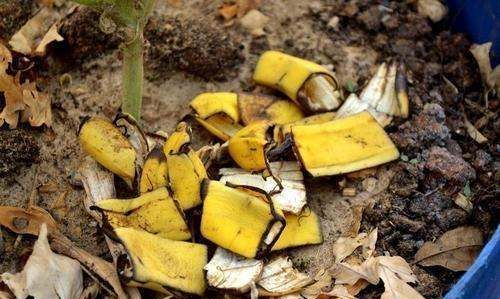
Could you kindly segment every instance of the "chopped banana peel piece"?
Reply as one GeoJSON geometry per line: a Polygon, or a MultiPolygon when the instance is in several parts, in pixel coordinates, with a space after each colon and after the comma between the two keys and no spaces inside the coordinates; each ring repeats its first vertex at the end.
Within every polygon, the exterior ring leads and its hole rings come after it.
{"type": "Polygon", "coordinates": [[[238,93],[238,106],[241,117],[241,120],[244,125],[247,125],[257,121],[267,120],[276,124],[284,124],[293,122],[304,118],[304,114],[294,102],[287,100],[282,100],[272,96],[266,95],[243,93],[238,93]]]}
{"type": "Polygon", "coordinates": [[[266,164],[265,151],[270,142],[268,136],[268,131],[272,128],[272,124],[267,121],[260,121],[251,124],[238,131],[229,141],[228,146],[229,154],[240,167],[248,171],[259,171],[266,168],[266,164]]]}
{"type": "Polygon", "coordinates": [[[167,186],[168,182],[167,180],[168,176],[168,172],[166,158],[163,152],[160,147],[155,147],[148,155],[144,164],[141,174],[139,184],[139,189],[141,194],[152,191],[161,187],[167,186]]]}
{"type": "Polygon", "coordinates": [[[216,114],[204,119],[196,116],[196,120],[206,129],[211,133],[220,139],[224,141],[228,140],[233,136],[240,130],[244,127],[239,124],[234,122],[227,116],[222,114],[216,114]]]}
{"type": "MultiPolygon", "coordinates": [[[[285,162],[273,162],[269,164],[272,173],[280,182],[283,188],[280,193],[271,194],[272,199],[277,203],[284,212],[288,212],[299,215],[306,203],[306,192],[303,180],[303,175],[297,162],[293,161],[287,161],[285,162]]],[[[228,182],[235,185],[246,185],[259,188],[269,193],[280,190],[280,187],[272,176],[265,177],[261,174],[253,174],[239,168],[221,168],[218,173],[221,175],[220,182],[224,183],[228,182]]]]}
{"type": "Polygon", "coordinates": [[[190,209],[201,204],[200,189],[202,180],[207,177],[205,170],[201,161],[194,151],[192,149],[189,154],[171,154],[167,157],[168,175],[170,183],[170,186],[174,194],[175,199],[179,202],[180,206],[184,210],[190,209]]]}
{"type": "Polygon", "coordinates": [[[286,226],[277,242],[273,246],[272,250],[279,250],[287,248],[306,245],[321,244],[323,239],[319,217],[310,209],[306,209],[299,215],[285,214],[286,226]]]}
{"type": "Polygon", "coordinates": [[[294,126],[299,125],[318,124],[325,123],[335,119],[337,113],[333,112],[326,112],[328,113],[323,113],[310,116],[304,118],[295,122],[283,125],[280,126],[280,133],[282,140],[287,135],[291,133],[291,127],[294,126]]]}
{"type": "Polygon", "coordinates": [[[137,154],[137,158],[136,163],[139,167],[143,167],[144,159],[150,151],[149,146],[146,135],[142,129],[139,124],[132,115],[125,113],[118,113],[112,123],[119,128],[124,132],[124,136],[126,136],[132,146],[135,150],[137,154]]]}
{"type": "Polygon", "coordinates": [[[293,267],[291,260],[287,257],[280,256],[265,264],[261,277],[256,284],[259,286],[259,296],[280,296],[290,294],[299,291],[304,287],[314,282],[307,274],[302,273],[295,269],[293,267]]]}
{"type": "Polygon", "coordinates": [[[200,189],[200,185],[203,179],[207,177],[206,171],[200,159],[194,150],[189,145],[191,140],[190,127],[184,122],[180,122],[176,130],[165,143],[163,150],[166,156],[166,160],[168,180],[175,199],[180,205],[183,210],[189,209],[201,204],[200,189]]]}
{"type": "Polygon", "coordinates": [[[213,115],[220,113],[227,115],[234,123],[238,123],[240,119],[240,115],[238,109],[238,94],[229,92],[215,92],[213,93],[203,93],[197,96],[191,101],[190,106],[194,109],[196,113],[200,118],[205,119],[213,115]]]}
{"type": "Polygon", "coordinates": [[[150,233],[166,238],[174,240],[186,240],[192,238],[183,215],[176,203],[169,195],[166,187],[162,187],[153,191],[144,194],[137,198],[125,200],[117,199],[109,199],[100,201],[95,205],[102,210],[107,220],[112,227],[130,227],[144,230],[150,233]]]}
{"type": "Polygon", "coordinates": [[[403,64],[392,63],[388,66],[386,63],[382,63],[378,68],[375,74],[363,90],[358,98],[355,94],[351,94],[337,112],[336,119],[344,118],[367,110],[377,121],[380,125],[384,127],[390,124],[393,116],[407,118],[409,113],[409,106],[405,72],[403,64]]]}
{"type": "Polygon", "coordinates": [[[248,258],[252,258],[265,255],[272,247],[281,233],[285,224],[285,220],[281,211],[273,202],[271,198],[268,198],[269,202],[265,202],[258,197],[249,194],[241,190],[227,186],[220,182],[216,181],[204,180],[202,192],[204,198],[203,205],[203,209],[201,221],[201,232],[204,237],[221,247],[248,258]]]}
{"type": "Polygon", "coordinates": [[[198,122],[210,132],[222,140],[226,141],[236,133],[243,126],[239,125],[240,115],[238,108],[238,94],[227,92],[216,92],[212,93],[203,93],[197,96],[191,101],[190,106],[195,112],[195,117],[198,122]]]}
{"type": "Polygon", "coordinates": [[[379,165],[399,158],[399,152],[384,130],[367,111],[347,117],[322,124],[293,126],[291,130],[295,153],[307,172],[316,177],[346,173],[379,165]]]}
{"type": "Polygon", "coordinates": [[[181,122],[177,125],[176,129],[165,142],[163,148],[164,153],[167,158],[170,153],[177,153],[186,149],[184,148],[190,145],[191,139],[191,130],[187,123],[181,122]]]}
{"type": "Polygon", "coordinates": [[[225,249],[218,247],[209,263],[205,266],[207,281],[210,286],[220,289],[231,290],[240,293],[245,293],[250,290],[251,285],[260,277],[264,264],[262,260],[249,259],[233,253],[225,249]]]}
{"type": "Polygon", "coordinates": [[[81,127],[79,133],[79,140],[84,151],[103,166],[120,177],[131,187],[135,178],[136,168],[136,162],[137,156],[136,152],[127,138],[123,135],[119,129],[106,119],[96,117],[92,117],[85,122],[81,127]]]}
{"type": "Polygon", "coordinates": [[[337,80],[333,74],[325,68],[315,63],[276,51],[267,51],[260,57],[254,72],[253,79],[258,83],[279,90],[310,112],[316,112],[329,111],[338,107],[341,103],[341,96],[340,87],[337,80]]]}
{"type": "Polygon", "coordinates": [[[118,239],[125,247],[132,266],[132,279],[139,282],[157,284],[193,294],[200,295],[204,293],[206,286],[203,268],[207,262],[207,249],[205,245],[171,240],[157,236],[144,231],[131,228],[116,228],[114,231],[118,239]]]}

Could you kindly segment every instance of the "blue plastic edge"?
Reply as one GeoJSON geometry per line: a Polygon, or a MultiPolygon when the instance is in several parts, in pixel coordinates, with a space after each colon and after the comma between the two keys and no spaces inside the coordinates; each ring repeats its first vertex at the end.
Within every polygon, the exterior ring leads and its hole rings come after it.
{"type": "Polygon", "coordinates": [[[467,271],[445,296],[444,299],[496,299],[500,298],[500,226],[498,226],[494,234],[490,240],[482,250],[479,256],[467,271]]]}

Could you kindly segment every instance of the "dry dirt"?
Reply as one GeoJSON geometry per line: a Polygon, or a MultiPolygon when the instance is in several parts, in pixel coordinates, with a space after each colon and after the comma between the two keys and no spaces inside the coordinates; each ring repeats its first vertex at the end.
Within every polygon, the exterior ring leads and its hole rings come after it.
{"type": "MultiPolygon", "coordinates": [[[[347,177],[346,185],[356,187],[359,192],[373,190],[373,186],[391,180],[389,186],[378,194],[343,198],[339,184],[342,178],[307,179],[310,208],[320,215],[325,241],[322,245],[289,250],[296,265],[311,274],[333,263],[331,245],[339,236],[352,233],[361,225],[360,232],[379,227],[378,251],[404,256],[409,262],[423,242],[435,239],[448,230],[466,224],[479,226],[487,238],[498,220],[499,203],[495,198],[499,176],[497,135],[500,125],[496,117],[498,99],[489,99],[489,110],[479,109],[485,105],[480,96],[482,88],[478,69],[468,51],[470,44],[463,35],[450,33],[443,24],[435,24],[417,15],[412,1],[383,1],[383,7],[376,1],[265,1],[259,10],[269,17],[265,37],[253,37],[236,23],[227,28],[216,12],[222,1],[185,0],[178,6],[169,5],[167,1],[159,1],[147,32],[146,77],[142,115],[144,128],[170,132],[179,120],[189,112],[188,103],[196,94],[207,91],[251,91],[255,89],[251,74],[259,54],[268,49],[276,49],[313,60],[335,70],[345,89],[359,90],[371,75],[378,62],[396,59],[406,62],[410,83],[411,115],[409,121],[398,120],[387,130],[406,159],[394,162],[377,170],[347,177]],[[491,141],[479,146],[467,134],[463,126],[462,108],[473,123],[485,115],[491,115],[481,130],[491,141]],[[453,197],[467,185],[473,191],[474,211],[469,215],[453,203],[453,197]],[[455,84],[460,93],[453,96],[442,76],[455,84]],[[338,25],[334,28],[332,18],[338,18],[338,25]],[[363,210],[363,222],[356,221],[363,210]]],[[[85,194],[76,174],[83,158],[76,136],[80,121],[87,115],[102,115],[112,118],[120,107],[120,68],[119,37],[99,32],[98,14],[79,8],[64,21],[61,30],[67,41],[53,47],[46,59],[36,61],[39,86],[52,94],[54,125],[49,129],[33,129],[24,126],[14,131],[0,130],[0,201],[0,205],[25,206],[32,191],[37,191],[36,201],[60,222],[64,233],[78,245],[96,255],[107,256],[107,250],[96,222],[87,215],[81,202],[85,194]],[[61,85],[59,77],[68,74],[71,80],[61,85]],[[19,138],[19,145],[7,143],[19,138]]],[[[413,266],[420,281],[416,288],[427,298],[440,298],[461,274],[444,269],[413,266]]],[[[16,243],[16,236],[4,229],[0,235],[0,272],[17,270],[32,240],[27,237],[16,243]]],[[[19,21],[0,22],[0,29],[9,25],[0,38],[5,40],[26,18],[26,13],[18,13],[19,21]]],[[[379,285],[364,290],[360,298],[378,297],[383,290],[379,285]]],[[[195,126],[196,146],[211,138],[199,127],[195,126]]],[[[0,0],[0,15],[9,7],[0,0]]]]}

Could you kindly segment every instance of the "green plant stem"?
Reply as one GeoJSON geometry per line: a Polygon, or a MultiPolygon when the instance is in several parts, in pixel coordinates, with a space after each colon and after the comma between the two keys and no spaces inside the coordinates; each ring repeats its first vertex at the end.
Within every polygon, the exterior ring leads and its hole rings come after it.
{"type": "Polygon", "coordinates": [[[143,42],[142,31],[131,42],[124,44],[123,49],[124,59],[123,57],[122,90],[123,94],[122,101],[122,112],[130,114],[138,121],[140,121],[140,117],[142,102],[143,76],[143,42]]]}

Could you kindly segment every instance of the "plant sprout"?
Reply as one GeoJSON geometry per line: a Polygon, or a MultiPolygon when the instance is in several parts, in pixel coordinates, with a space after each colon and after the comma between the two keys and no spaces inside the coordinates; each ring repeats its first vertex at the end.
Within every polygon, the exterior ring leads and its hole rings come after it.
{"type": "Polygon", "coordinates": [[[139,121],[142,102],[143,74],[143,30],[147,22],[148,17],[154,6],[155,0],[75,0],[75,2],[91,7],[101,12],[101,29],[104,31],[111,31],[116,29],[123,35],[124,40],[120,48],[123,52],[122,83],[122,112],[129,114],[139,121]]]}

